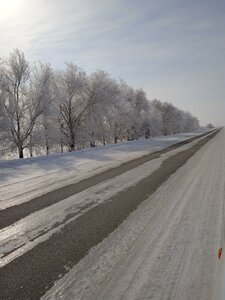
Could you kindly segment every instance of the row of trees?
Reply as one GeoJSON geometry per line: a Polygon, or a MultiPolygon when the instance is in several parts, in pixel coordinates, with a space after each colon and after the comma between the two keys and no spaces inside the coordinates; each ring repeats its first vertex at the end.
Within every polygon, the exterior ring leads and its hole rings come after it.
{"type": "Polygon", "coordinates": [[[196,130],[199,126],[198,120],[189,113],[178,109],[170,103],[163,103],[158,100],[149,101],[143,89],[134,89],[122,81],[113,80],[106,72],[100,70],[88,75],[83,70],[72,63],[66,63],[64,70],[53,70],[51,65],[40,63],[32,68],[21,50],[15,49],[7,59],[0,60],[0,140],[1,153],[18,151],[20,159],[24,157],[24,149],[28,150],[31,156],[43,153],[44,148],[46,153],[67,150],[71,151],[89,146],[94,147],[98,144],[116,143],[120,141],[138,139],[141,135],[146,137],[196,130]]]}

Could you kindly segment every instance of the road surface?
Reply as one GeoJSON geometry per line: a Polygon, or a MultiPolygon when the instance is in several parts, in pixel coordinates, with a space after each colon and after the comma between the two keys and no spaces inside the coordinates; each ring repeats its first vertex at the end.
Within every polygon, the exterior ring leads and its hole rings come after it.
{"type": "Polygon", "coordinates": [[[47,299],[211,299],[217,265],[216,252],[221,240],[224,195],[225,145],[225,134],[224,129],[212,138],[207,137],[161,154],[109,179],[105,182],[93,186],[70,197],[33,212],[0,230],[0,267],[0,287],[2,299],[37,299],[42,296],[47,299]]]}

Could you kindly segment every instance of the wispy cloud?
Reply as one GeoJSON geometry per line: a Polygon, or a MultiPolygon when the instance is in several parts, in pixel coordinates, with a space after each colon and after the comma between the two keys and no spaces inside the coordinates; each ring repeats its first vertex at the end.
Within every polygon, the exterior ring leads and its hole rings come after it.
{"type": "MultiPolygon", "coordinates": [[[[56,67],[62,66],[65,60],[71,60],[83,67],[88,71],[92,71],[97,68],[103,68],[117,78],[123,78],[136,87],[141,86],[148,91],[149,97],[159,97],[176,102],[181,108],[188,109],[194,108],[193,113],[197,113],[203,122],[209,119],[205,112],[201,112],[195,107],[201,107],[204,101],[215,107],[217,102],[220,112],[225,93],[225,89],[221,78],[224,78],[225,52],[225,21],[224,17],[225,7],[225,0],[192,0],[188,1],[182,0],[107,0],[74,0],[45,0],[17,0],[17,11],[7,19],[0,21],[1,56],[6,55],[15,47],[22,48],[32,61],[41,59],[50,62],[56,67]],[[217,95],[217,100],[212,99],[213,94],[217,95]]],[[[214,114],[212,121],[222,123],[224,119],[214,114]]]]}

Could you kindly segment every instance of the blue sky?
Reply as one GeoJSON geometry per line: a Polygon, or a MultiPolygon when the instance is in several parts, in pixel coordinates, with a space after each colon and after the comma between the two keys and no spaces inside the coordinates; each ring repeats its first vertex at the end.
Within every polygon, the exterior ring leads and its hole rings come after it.
{"type": "Polygon", "coordinates": [[[157,98],[163,101],[169,101],[181,109],[188,110],[199,118],[202,125],[212,121],[215,125],[225,125],[225,0],[111,0],[6,0],[0,0],[0,39],[1,43],[0,56],[7,56],[12,49],[17,47],[23,50],[28,58],[33,62],[39,60],[49,62],[56,68],[62,67],[65,61],[72,61],[79,66],[90,72],[100,68],[105,70],[117,79],[122,78],[134,87],[143,87],[150,99],[157,98]]]}

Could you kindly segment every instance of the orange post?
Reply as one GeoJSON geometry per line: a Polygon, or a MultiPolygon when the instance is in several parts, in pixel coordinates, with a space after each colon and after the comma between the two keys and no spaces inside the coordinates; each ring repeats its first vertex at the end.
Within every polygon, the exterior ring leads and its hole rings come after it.
{"type": "Polygon", "coordinates": [[[221,257],[223,248],[219,248],[218,251],[218,259],[222,258],[221,257]]]}

